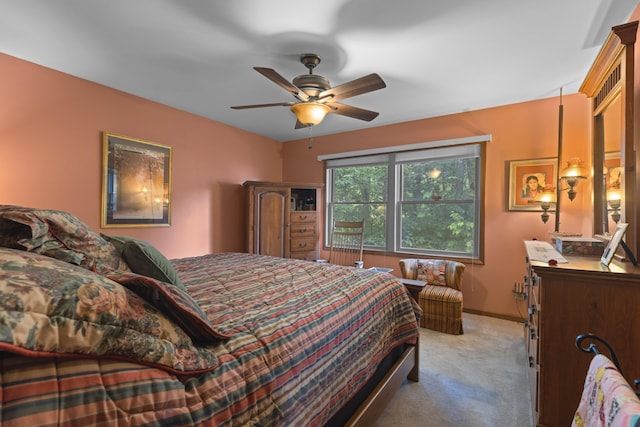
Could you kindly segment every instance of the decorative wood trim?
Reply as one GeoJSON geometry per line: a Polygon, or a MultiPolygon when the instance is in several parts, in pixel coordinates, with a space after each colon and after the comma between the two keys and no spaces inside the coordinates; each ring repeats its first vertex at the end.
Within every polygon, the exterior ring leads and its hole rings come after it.
{"type": "MultiPolygon", "coordinates": [[[[634,154],[640,150],[640,142],[636,138],[634,130],[634,108],[636,97],[634,86],[635,76],[635,64],[634,53],[639,21],[634,21],[613,27],[605,43],[600,51],[579,90],[592,99],[593,118],[592,123],[593,143],[592,147],[593,153],[594,170],[598,169],[602,162],[604,154],[600,152],[604,137],[602,114],[607,107],[619,93],[622,110],[622,123],[620,149],[621,164],[624,168],[623,188],[624,194],[624,222],[629,224],[625,241],[633,253],[637,254],[640,247],[640,209],[638,209],[637,190],[640,186],[640,175],[637,171],[640,161],[634,154]]],[[[608,220],[607,215],[604,184],[598,179],[594,179],[593,185],[594,195],[594,233],[599,234],[605,231],[603,225],[608,220]]]]}
{"type": "Polygon", "coordinates": [[[583,93],[589,97],[593,98],[603,85],[606,78],[610,75],[612,70],[615,66],[616,60],[626,45],[635,43],[635,35],[638,25],[638,21],[629,23],[614,27],[608,37],[596,58],[584,81],[579,89],[579,93],[583,93]]]}

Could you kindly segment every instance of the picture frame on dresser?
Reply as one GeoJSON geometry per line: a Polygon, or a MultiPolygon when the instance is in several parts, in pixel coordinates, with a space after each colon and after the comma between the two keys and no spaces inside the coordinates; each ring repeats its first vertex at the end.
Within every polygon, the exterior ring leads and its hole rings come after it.
{"type": "Polygon", "coordinates": [[[628,226],[628,223],[618,223],[607,245],[604,250],[603,254],[601,258],[601,263],[606,266],[609,266],[620,244],[628,226]]]}
{"type": "Polygon", "coordinates": [[[171,202],[171,184],[172,148],[144,140],[103,132],[103,161],[101,207],[101,224],[103,228],[166,226],[170,226],[171,202]]]}

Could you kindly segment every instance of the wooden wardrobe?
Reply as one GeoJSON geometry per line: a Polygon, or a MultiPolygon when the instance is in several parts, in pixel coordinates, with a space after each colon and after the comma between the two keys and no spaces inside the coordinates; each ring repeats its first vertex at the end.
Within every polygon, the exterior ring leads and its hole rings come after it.
{"type": "Polygon", "coordinates": [[[322,192],[323,184],[293,183],[283,183],[256,181],[246,181],[244,185],[246,193],[247,225],[247,240],[246,251],[251,253],[290,258],[313,260],[318,259],[320,252],[319,248],[321,232],[320,227],[320,204],[322,200],[322,192]]]}

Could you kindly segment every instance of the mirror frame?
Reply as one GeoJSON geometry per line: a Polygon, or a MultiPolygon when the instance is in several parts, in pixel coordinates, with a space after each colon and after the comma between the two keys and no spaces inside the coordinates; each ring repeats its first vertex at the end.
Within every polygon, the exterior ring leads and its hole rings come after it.
{"type": "Polygon", "coordinates": [[[594,177],[603,170],[605,157],[603,115],[607,108],[617,96],[621,97],[620,161],[624,171],[622,186],[623,200],[622,222],[628,223],[626,242],[634,254],[638,254],[638,225],[640,221],[636,207],[635,192],[637,181],[635,152],[639,144],[634,138],[634,106],[635,102],[634,83],[634,53],[638,21],[634,21],[614,27],[591,67],[579,91],[592,99],[592,139],[594,180],[593,185],[594,194],[593,201],[594,234],[604,234],[608,211],[606,192],[603,181],[594,177]]]}

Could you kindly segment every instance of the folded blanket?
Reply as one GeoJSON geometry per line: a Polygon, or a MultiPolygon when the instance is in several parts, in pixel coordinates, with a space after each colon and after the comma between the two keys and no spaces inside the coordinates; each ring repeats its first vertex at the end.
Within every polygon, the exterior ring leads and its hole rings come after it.
{"type": "Polygon", "coordinates": [[[596,355],[593,359],[588,370],[581,399],[572,423],[572,427],[614,427],[619,426],[640,427],[640,401],[632,389],[611,361],[606,356],[596,355]]]}

